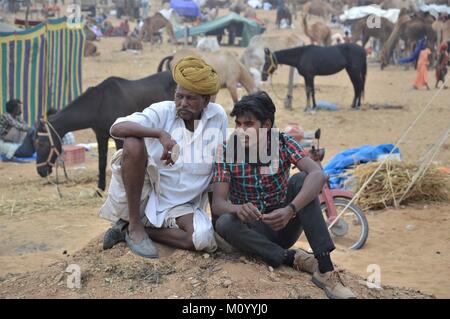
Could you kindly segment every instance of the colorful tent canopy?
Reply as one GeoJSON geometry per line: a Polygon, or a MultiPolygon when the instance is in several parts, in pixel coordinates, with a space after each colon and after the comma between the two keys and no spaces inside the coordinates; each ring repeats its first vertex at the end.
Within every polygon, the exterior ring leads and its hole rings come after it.
{"type": "MultiPolygon", "coordinates": [[[[260,34],[265,31],[264,27],[259,24],[255,21],[244,17],[233,12],[225,16],[220,17],[212,21],[206,22],[194,27],[189,28],[189,36],[203,35],[218,35],[225,28],[230,24],[234,23],[239,25],[239,31],[242,31],[236,36],[241,36],[242,38],[240,45],[246,47],[253,36],[260,34]]],[[[183,38],[185,35],[185,27],[175,27],[175,35],[177,39],[183,38]]]]}
{"type": "Polygon", "coordinates": [[[14,98],[19,99],[23,102],[24,107],[23,117],[30,125],[39,118],[44,116],[47,110],[52,107],[60,110],[82,93],[82,75],[81,71],[85,40],[85,35],[81,24],[68,24],[64,18],[49,20],[45,23],[24,31],[8,32],[0,32],[0,113],[5,112],[5,105],[7,101],[14,98]]]}
{"type": "Polygon", "coordinates": [[[170,5],[170,7],[174,9],[177,13],[179,16],[190,17],[197,17],[201,16],[200,10],[198,4],[191,0],[171,0],[170,5]]]}

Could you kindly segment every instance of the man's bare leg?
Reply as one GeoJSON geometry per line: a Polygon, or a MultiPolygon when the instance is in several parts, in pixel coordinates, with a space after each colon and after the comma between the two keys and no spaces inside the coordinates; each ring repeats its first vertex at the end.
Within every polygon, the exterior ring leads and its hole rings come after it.
{"type": "Polygon", "coordinates": [[[128,202],[129,214],[129,220],[128,233],[134,243],[139,243],[147,237],[145,230],[140,217],[140,200],[144,182],[147,159],[147,153],[144,141],[142,138],[129,137],[124,140],[122,159],[122,177],[128,202]]]}
{"type": "Polygon", "coordinates": [[[155,241],[172,247],[179,248],[187,250],[196,250],[192,240],[192,235],[194,231],[193,222],[193,214],[187,214],[176,219],[179,228],[158,228],[160,229],[152,228],[146,228],[147,233],[151,239],[155,241]]]}

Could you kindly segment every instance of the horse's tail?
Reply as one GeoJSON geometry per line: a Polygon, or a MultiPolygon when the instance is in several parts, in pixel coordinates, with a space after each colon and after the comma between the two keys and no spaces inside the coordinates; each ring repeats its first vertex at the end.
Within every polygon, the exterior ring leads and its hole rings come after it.
{"type": "Polygon", "coordinates": [[[364,99],[366,75],[367,75],[367,57],[366,52],[364,52],[363,57],[363,59],[361,69],[362,87],[361,95],[362,99],[364,99]]]}
{"type": "Polygon", "coordinates": [[[166,65],[166,69],[170,71],[169,64],[173,59],[173,55],[170,56],[167,56],[163,58],[160,62],[158,66],[157,71],[159,73],[163,71],[163,67],[165,63],[166,65]]]}

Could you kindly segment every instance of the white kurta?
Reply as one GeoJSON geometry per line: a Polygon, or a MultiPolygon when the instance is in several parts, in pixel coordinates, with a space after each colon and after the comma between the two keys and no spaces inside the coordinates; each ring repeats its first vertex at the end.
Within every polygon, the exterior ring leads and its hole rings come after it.
{"type": "Polygon", "coordinates": [[[118,118],[114,124],[127,121],[135,122],[146,127],[162,129],[170,134],[180,147],[180,156],[176,163],[171,166],[165,165],[165,161],[160,160],[164,149],[158,139],[152,138],[144,138],[148,154],[153,158],[160,175],[160,193],[157,197],[154,192],[148,201],[146,212],[147,217],[156,227],[160,227],[168,210],[179,205],[188,204],[199,205],[202,194],[207,188],[212,176],[212,167],[213,157],[216,149],[226,137],[227,121],[227,115],[221,105],[214,103],[209,103],[202,115],[193,133],[187,130],[183,120],[177,116],[175,103],[171,101],[165,101],[151,105],[144,110],[125,117],[118,118]]]}

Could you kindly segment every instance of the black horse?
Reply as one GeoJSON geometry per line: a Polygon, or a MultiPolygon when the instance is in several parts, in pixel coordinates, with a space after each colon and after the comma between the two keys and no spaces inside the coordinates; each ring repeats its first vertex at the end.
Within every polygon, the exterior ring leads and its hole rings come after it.
{"type": "Polygon", "coordinates": [[[305,111],[310,108],[310,98],[312,94],[313,106],[314,110],[316,107],[314,84],[314,77],[317,75],[332,75],[346,68],[346,70],[353,84],[355,95],[352,104],[352,108],[359,108],[364,90],[367,69],[366,52],[361,46],[349,43],[326,47],[311,45],[303,46],[277,51],[271,53],[269,49],[265,48],[265,62],[262,73],[262,80],[266,81],[269,75],[273,73],[279,64],[286,64],[297,68],[298,73],[304,77],[307,100],[307,104],[305,111]]]}
{"type": "MultiPolygon", "coordinates": [[[[61,139],[67,132],[90,128],[95,132],[98,145],[99,165],[99,173],[98,188],[104,191],[106,186],[105,175],[107,160],[109,133],[110,128],[118,117],[126,116],[135,112],[141,111],[145,108],[154,103],[166,100],[173,100],[176,87],[175,83],[170,72],[161,72],[142,79],[132,81],[117,77],[109,77],[97,86],[90,88],[61,111],[49,118],[48,122],[40,121],[37,131],[38,133],[36,146],[37,158],[37,173],[42,177],[48,176],[51,172],[57,156],[61,151],[61,139]]],[[[117,150],[122,147],[122,140],[115,140],[117,150]]]]}

